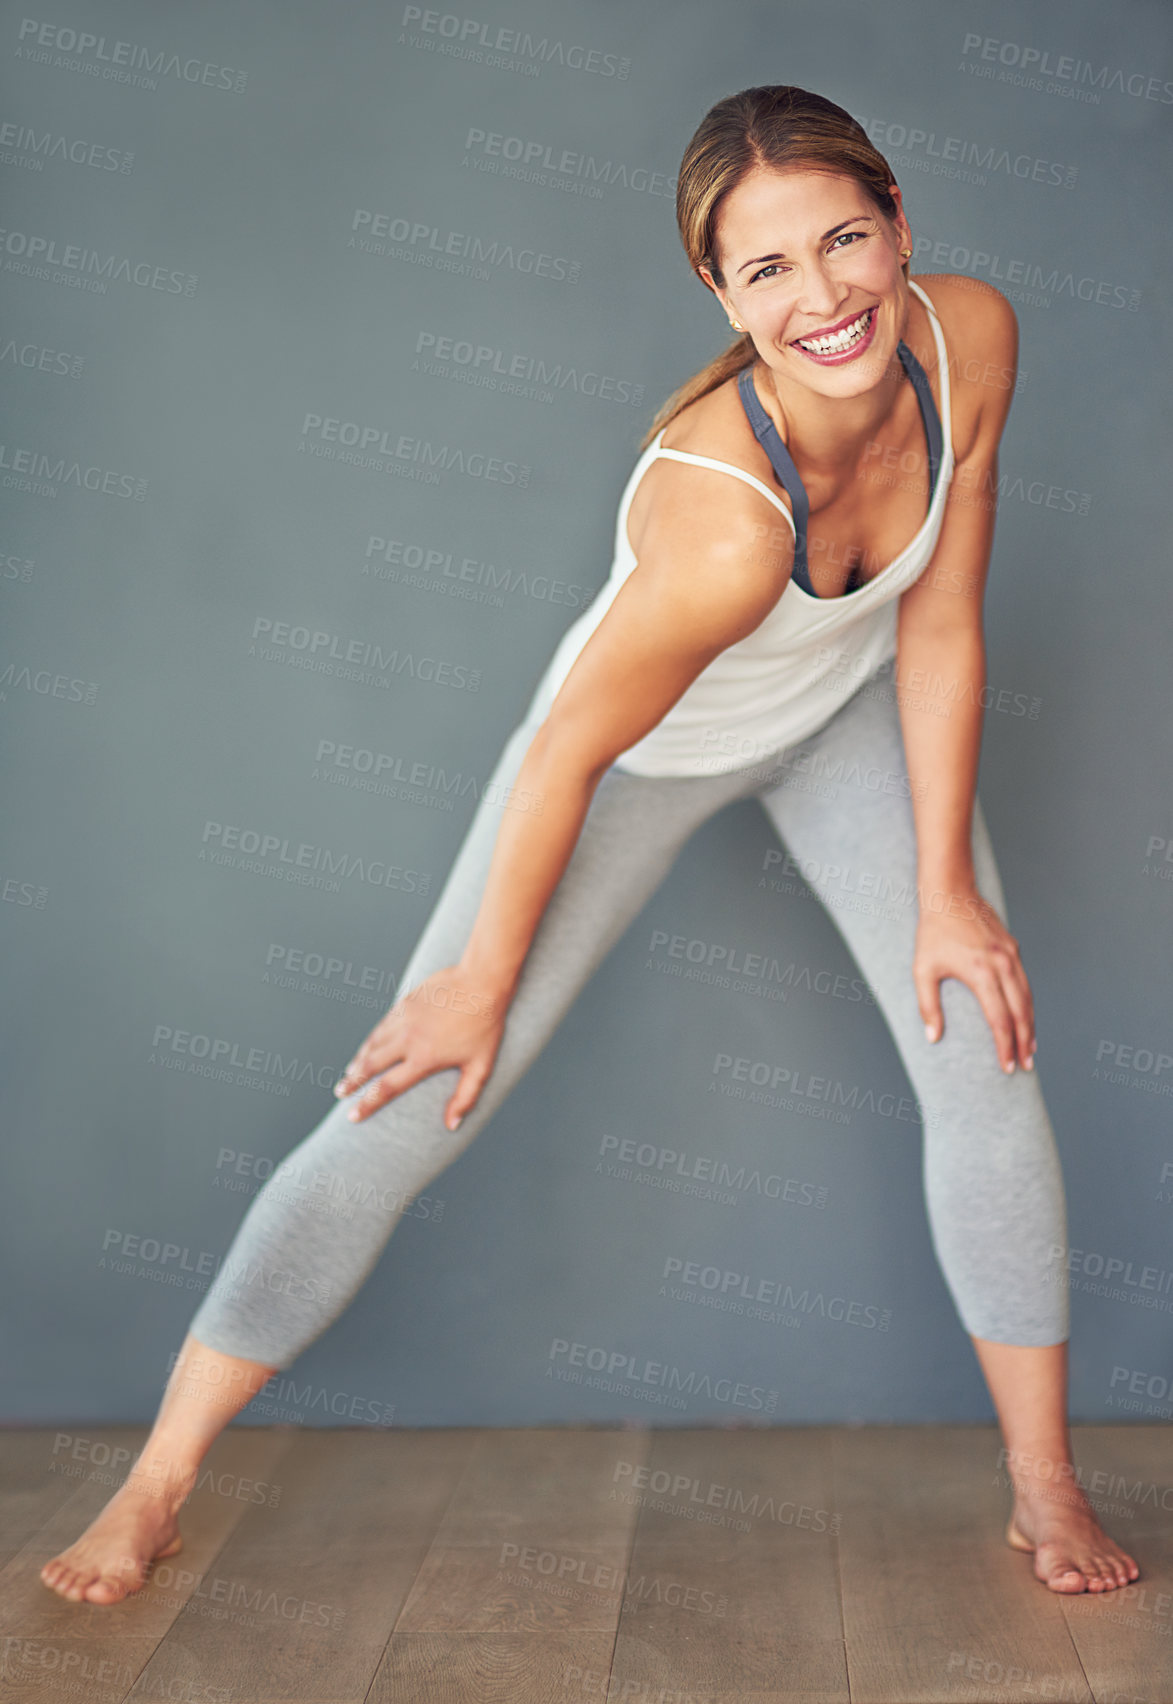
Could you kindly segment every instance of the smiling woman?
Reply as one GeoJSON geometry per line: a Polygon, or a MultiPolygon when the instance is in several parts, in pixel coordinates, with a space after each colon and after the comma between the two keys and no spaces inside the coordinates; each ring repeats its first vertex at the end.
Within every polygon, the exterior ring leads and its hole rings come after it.
{"type": "MultiPolygon", "coordinates": [[[[964,314],[953,280],[932,279],[934,295],[906,275],[911,239],[900,196],[875,150],[850,135],[855,122],[831,103],[790,90],[789,109],[773,90],[742,93],[714,109],[690,144],[677,186],[680,230],[696,275],[718,296],[742,338],[660,408],[620,501],[613,569],[598,598],[564,636],[536,697],[551,703],[637,568],[655,557],[666,511],[690,505],[699,524],[721,529],[729,502],[728,480],[679,474],[673,464],[733,475],[759,495],[757,529],[767,547],[748,545],[740,560],[776,558],[769,606],[751,633],[721,650],[643,736],[615,759],[625,771],[648,775],[711,776],[810,736],[895,652],[898,600],[922,575],[941,541],[956,465],[955,441],[972,448],[979,412],[990,400],[979,384],[950,384],[951,353],[934,298],[939,291],[955,344],[1013,344],[1013,315],[994,291],[976,316],[964,314]],[[792,114],[797,106],[822,114],[824,131],[814,170],[792,164],[814,143],[792,114]],[[925,366],[905,340],[905,332],[925,355],[925,366]],[[843,167],[867,167],[863,182],[843,167]],[[895,464],[901,479],[883,476],[895,464]]],[[[1008,395],[1004,389],[985,415],[987,436],[1001,429],[1008,395]]],[[[975,573],[964,621],[976,628],[981,586],[975,573]]]]}
{"type": "Polygon", "coordinates": [[[612,573],[595,602],[566,632],[504,748],[433,912],[399,981],[403,993],[356,1050],[330,1110],[256,1195],[182,1345],[158,1419],[131,1476],[83,1536],[42,1570],[44,1582],[65,1597],[108,1604],[141,1587],[148,1562],[179,1547],[177,1512],[220,1428],[341,1314],[375,1265],[405,1205],[465,1150],[527,1071],[602,960],[653,894],[691,834],[726,804],[755,797],[839,929],[883,1015],[922,1109],[925,1199],[941,1271],[991,1387],[1015,1492],[1007,1542],[1036,1553],[1035,1572],[1054,1592],[1110,1592],[1138,1576],[1137,1564],[1104,1534],[1076,1482],[1066,1421],[1067,1295],[1051,1256],[1067,1239],[1057,1147],[1034,1065],[1034,1010],[975,785],[985,687],[981,601],[992,539],[992,505],[970,498],[995,486],[996,456],[1012,390],[968,375],[1015,372],[1017,326],[1005,297],[954,278],[909,279],[912,238],[897,184],[856,120],[819,94],[769,85],[718,102],[688,145],[678,178],[677,218],[691,268],[727,311],[739,339],[670,398],[656,416],[619,501],[612,573]],[[323,1177],[354,1209],[344,1222],[328,1216],[300,1179],[323,1177]],[[836,875],[858,870],[877,903],[837,907],[836,875]],[[908,681],[942,683],[913,695],[908,681]]]}
{"type": "MultiPolygon", "coordinates": [[[[735,414],[730,381],[711,407],[694,403],[672,420],[676,443],[668,445],[661,427],[637,462],[620,501],[613,571],[598,597],[566,633],[537,692],[538,702],[552,702],[637,567],[646,542],[653,549],[664,506],[680,501],[724,503],[727,482],[713,481],[708,498],[677,475],[658,481],[660,468],[682,464],[735,476],[761,495],[761,536],[777,532],[779,512],[792,545],[788,583],[778,578],[780,593],[751,633],[720,651],[649,730],[615,759],[626,772],[650,775],[702,776],[737,768],[812,735],[895,651],[897,600],[925,569],[940,538],[954,466],[949,364],[940,322],[928,293],[913,281],[909,287],[927,312],[936,351],[932,366],[942,400],[943,422],[924,370],[901,340],[898,355],[913,382],[912,414],[922,442],[912,450],[902,447],[917,475],[894,490],[865,490],[863,482],[892,443],[881,421],[867,420],[862,446],[843,433],[846,471],[829,482],[847,493],[849,511],[839,530],[868,527],[863,541],[829,551],[825,502],[810,527],[811,507],[802,475],[758,392],[752,364],[740,371],[735,414]],[[895,535],[903,542],[889,554],[887,541],[895,535]]],[[[820,495],[829,488],[826,463],[812,484],[820,495]]],[[[774,373],[762,366],[762,382],[769,396],[774,373]]]]}

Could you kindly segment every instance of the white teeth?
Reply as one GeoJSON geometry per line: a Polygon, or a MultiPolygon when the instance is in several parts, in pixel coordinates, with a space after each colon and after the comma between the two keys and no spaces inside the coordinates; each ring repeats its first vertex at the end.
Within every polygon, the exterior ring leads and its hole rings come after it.
{"type": "Polygon", "coordinates": [[[826,354],[842,352],[851,346],[863,336],[868,326],[871,309],[867,311],[837,334],[811,339],[798,339],[799,346],[816,353],[826,354]]]}

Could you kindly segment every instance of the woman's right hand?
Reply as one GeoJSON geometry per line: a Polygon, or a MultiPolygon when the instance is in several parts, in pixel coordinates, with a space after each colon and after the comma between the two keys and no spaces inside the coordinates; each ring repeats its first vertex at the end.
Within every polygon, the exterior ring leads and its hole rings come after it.
{"type": "Polygon", "coordinates": [[[440,969],[396,1001],[356,1052],[333,1091],[340,1097],[350,1094],[374,1076],[379,1080],[348,1110],[351,1120],[362,1121],[411,1085],[441,1069],[459,1067],[462,1073],[444,1112],[445,1127],[453,1131],[476,1102],[494,1064],[504,1030],[508,1001],[491,991],[458,965],[440,969]]]}

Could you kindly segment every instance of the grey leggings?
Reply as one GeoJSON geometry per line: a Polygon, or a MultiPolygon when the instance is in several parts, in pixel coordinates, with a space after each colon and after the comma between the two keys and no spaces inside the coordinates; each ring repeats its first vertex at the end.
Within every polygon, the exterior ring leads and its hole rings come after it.
{"type": "MultiPolygon", "coordinates": [[[[1065,1203],[1058,1155],[1037,1072],[1002,1072],[988,1021],[969,986],[951,977],[940,984],[945,1034],[933,1045],[926,1038],[910,975],[917,918],[915,833],[911,802],[898,785],[907,772],[890,661],[856,691],[815,735],[743,770],[694,778],[645,778],[611,767],[600,780],[569,862],[535,933],[507,1018],[495,1065],[477,1103],[454,1133],[445,1128],[442,1112],[460,1074],[450,1067],[417,1082],[364,1121],[350,1122],[345,1110],[363,1090],[333,1104],[317,1127],[288,1155],[253,1201],[189,1328],[198,1341],[212,1349],[284,1369],[345,1309],[377,1261],[403,1210],[473,1141],[541,1051],[592,973],[658,887],[690,835],[722,806],[754,793],[841,932],[888,1024],[924,1116],[923,1181],[933,1246],[964,1328],[977,1337],[1019,1345],[1054,1345],[1068,1334],[1067,1292],[1047,1263],[1050,1249],[1066,1245],[1065,1203]],[[875,902],[851,910],[836,904],[838,873],[846,866],[880,885],[875,902]]],[[[537,696],[507,742],[439,897],[400,981],[401,992],[459,959],[475,920],[509,785],[513,783],[544,707],[537,696]]],[[[979,800],[974,811],[973,850],[979,890],[1006,922],[1004,895],[979,800]]]]}

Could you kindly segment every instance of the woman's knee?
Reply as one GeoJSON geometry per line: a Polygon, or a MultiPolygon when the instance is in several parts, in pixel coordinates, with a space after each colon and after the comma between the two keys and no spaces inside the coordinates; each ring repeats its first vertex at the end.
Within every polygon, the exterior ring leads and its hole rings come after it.
{"type": "MultiPolygon", "coordinates": [[[[445,1127],[442,1114],[459,1074],[454,1069],[420,1080],[361,1121],[350,1121],[347,1102],[338,1102],[318,1126],[281,1161],[256,1199],[264,1198],[262,1211],[290,1215],[322,1227],[331,1220],[357,1227],[360,1217],[389,1230],[401,1212],[408,1210],[421,1191],[469,1145],[479,1128],[469,1116],[455,1133],[445,1127]],[[451,1082],[443,1084],[437,1080],[441,1074],[451,1082]]],[[[353,1105],[361,1090],[347,1099],[353,1105]]]]}

